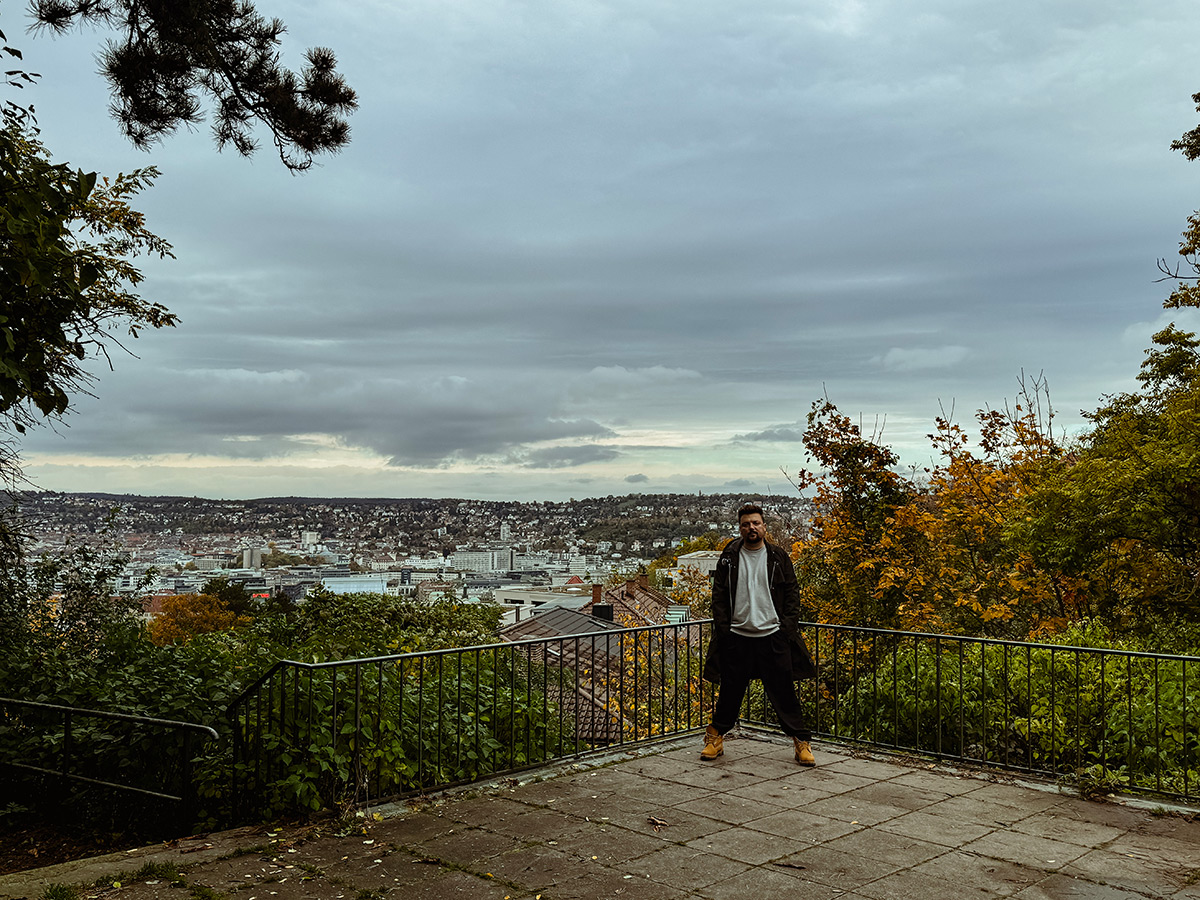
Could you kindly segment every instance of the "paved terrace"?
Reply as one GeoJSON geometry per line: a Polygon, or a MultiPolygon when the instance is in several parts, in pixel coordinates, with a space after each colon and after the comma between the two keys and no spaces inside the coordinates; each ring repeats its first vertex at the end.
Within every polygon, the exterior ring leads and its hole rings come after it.
{"type": "MultiPolygon", "coordinates": [[[[727,740],[725,757],[709,765],[699,762],[700,736],[616,756],[611,764],[571,765],[440,797],[416,806],[392,806],[385,818],[340,838],[331,827],[273,831],[251,828],[0,878],[0,897],[40,898],[47,884],[113,879],[154,859],[182,868],[188,886],[205,886],[233,900],[350,900],[470,898],[476,900],[595,900],[599,898],[871,900],[1005,897],[1020,900],[1059,898],[1200,898],[1200,820],[1124,803],[1086,801],[1055,789],[915,762],[856,756],[843,747],[815,744],[819,767],[799,769],[781,737],[745,733],[727,740]]],[[[161,879],[81,892],[83,896],[127,900],[186,900],[189,891],[161,879]]]]}

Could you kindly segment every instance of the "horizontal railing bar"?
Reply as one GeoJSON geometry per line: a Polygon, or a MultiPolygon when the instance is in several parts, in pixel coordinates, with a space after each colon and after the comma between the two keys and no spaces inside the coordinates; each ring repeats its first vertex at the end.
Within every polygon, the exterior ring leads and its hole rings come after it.
{"type": "Polygon", "coordinates": [[[184,800],[181,796],[158,792],[94,778],[63,772],[59,769],[49,769],[16,762],[2,762],[0,765],[10,768],[50,775],[74,781],[101,786],[154,798],[178,802],[184,800]]]}
{"type": "Polygon", "coordinates": [[[194,723],[162,719],[153,717],[68,706],[4,697],[0,697],[0,705],[9,705],[71,713],[89,717],[123,721],[162,726],[180,730],[188,730],[204,732],[213,739],[220,737],[213,727],[194,723]]]}
{"type": "Polygon", "coordinates": [[[265,673],[244,689],[229,705],[229,710],[233,709],[283,668],[295,668],[309,671],[355,665],[365,665],[420,658],[427,658],[476,651],[485,651],[499,647],[521,647],[539,644],[549,644],[603,637],[619,639],[619,635],[670,629],[680,630],[712,623],[710,618],[677,623],[605,630],[582,633],[481,644],[464,647],[450,648],[338,660],[311,662],[283,659],[279,660],[265,673]]]}
{"type": "MultiPolygon", "coordinates": [[[[852,632],[899,637],[913,637],[971,644],[1028,648],[1113,656],[1192,662],[1200,663],[1200,656],[1179,655],[1105,648],[1081,647],[1073,645],[1040,643],[984,637],[908,631],[857,626],[800,622],[801,629],[811,629],[852,632]]],[[[708,619],[696,622],[712,622],[708,619]]]]}

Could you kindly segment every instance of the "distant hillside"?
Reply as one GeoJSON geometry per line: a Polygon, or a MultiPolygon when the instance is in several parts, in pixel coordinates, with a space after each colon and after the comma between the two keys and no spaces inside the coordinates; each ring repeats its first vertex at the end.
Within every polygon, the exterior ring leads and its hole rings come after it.
{"type": "MultiPolygon", "coordinates": [[[[511,541],[540,547],[572,542],[648,543],[692,538],[713,528],[734,532],[731,516],[744,495],[638,494],[581,499],[564,502],[533,502],[414,498],[267,498],[247,500],[212,500],[196,497],[123,495],[104,493],[31,492],[22,497],[21,507],[32,531],[88,533],[103,530],[109,521],[121,533],[200,535],[256,535],[268,540],[291,541],[306,531],[362,545],[398,546],[439,549],[475,541],[498,539],[503,525],[511,541]]],[[[782,535],[796,530],[807,520],[808,501],[798,496],[758,497],[782,535]]]]}

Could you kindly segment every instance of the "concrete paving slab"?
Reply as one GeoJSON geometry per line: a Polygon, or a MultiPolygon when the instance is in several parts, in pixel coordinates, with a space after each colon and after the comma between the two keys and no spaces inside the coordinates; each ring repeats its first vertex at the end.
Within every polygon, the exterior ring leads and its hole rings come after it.
{"type": "MultiPolygon", "coordinates": [[[[235,895],[240,900],[353,900],[358,893],[352,886],[328,882],[322,879],[313,879],[306,881],[291,881],[263,886],[257,889],[247,889],[235,895]]],[[[123,889],[121,893],[122,900],[144,900],[135,894],[128,897],[123,889]]],[[[180,900],[180,890],[175,890],[173,900],[180,900]]]]}
{"type": "Polygon", "coordinates": [[[580,788],[584,795],[611,793],[626,793],[646,783],[646,778],[631,770],[624,769],[621,764],[613,764],[589,773],[585,776],[576,776],[573,785],[580,788]]]}
{"type": "Polygon", "coordinates": [[[997,830],[963,846],[961,851],[1001,860],[1005,860],[1031,868],[1048,871],[1058,870],[1087,852],[1086,848],[1073,844],[1011,830],[997,830]]]}
{"type": "Polygon", "coordinates": [[[349,862],[311,871],[312,879],[341,885],[357,892],[366,891],[389,891],[420,883],[428,879],[431,871],[448,867],[434,858],[418,852],[403,849],[393,854],[382,854],[374,860],[355,864],[349,862]]]}
{"type": "Polygon", "coordinates": [[[962,850],[949,850],[947,853],[912,868],[911,871],[960,885],[975,885],[985,887],[993,897],[1007,897],[1042,881],[1046,875],[1046,871],[992,858],[969,853],[962,850]]]}
{"type": "Polygon", "coordinates": [[[672,778],[670,782],[713,792],[725,792],[756,783],[760,780],[758,776],[739,771],[724,765],[722,758],[714,761],[699,763],[695,767],[672,778]]]}
{"type": "Polygon", "coordinates": [[[1057,807],[1039,816],[1031,816],[1012,825],[1012,830],[1040,837],[1063,841],[1089,848],[1101,846],[1127,833],[1121,828],[1079,820],[1073,816],[1058,814],[1057,807]]]}
{"type": "Polygon", "coordinates": [[[780,732],[761,732],[738,728],[725,736],[725,744],[727,749],[731,749],[739,756],[747,756],[762,755],[773,756],[778,754],[780,746],[786,745],[790,746],[790,739],[785,738],[780,732]]]}
{"type": "Polygon", "coordinates": [[[502,853],[513,851],[525,845],[526,841],[516,837],[476,827],[439,837],[432,842],[428,841],[419,846],[429,855],[457,865],[467,865],[477,868],[483,865],[485,861],[502,853]]]}
{"type": "Polygon", "coordinates": [[[811,812],[831,818],[868,826],[874,826],[909,813],[908,809],[854,798],[852,793],[830,796],[805,807],[811,812]]]}
{"type": "Polygon", "coordinates": [[[992,832],[995,828],[961,820],[951,816],[941,815],[934,811],[915,811],[880,824],[877,830],[907,835],[918,839],[952,848],[957,848],[984,835],[992,832]]]}
{"type": "Polygon", "coordinates": [[[1012,807],[988,802],[984,799],[975,798],[972,794],[963,794],[940,802],[929,807],[925,811],[937,816],[944,816],[959,822],[985,826],[990,830],[997,828],[1007,828],[1028,816],[1012,807]]]}
{"type": "Polygon", "coordinates": [[[1187,884],[1177,892],[1171,895],[1172,900],[1197,900],[1200,896],[1200,872],[1194,872],[1189,875],[1187,884]]]}
{"type": "MultiPolygon", "coordinates": [[[[415,844],[462,827],[461,823],[448,816],[445,810],[438,809],[424,814],[411,814],[400,817],[385,819],[374,824],[371,829],[371,836],[379,840],[391,841],[397,844],[415,844]]],[[[336,838],[319,838],[320,841],[337,842],[341,840],[336,838]]]]}
{"type": "Polygon", "coordinates": [[[476,875],[454,870],[440,870],[427,881],[419,883],[405,889],[404,896],[407,900],[507,900],[526,900],[530,895],[526,892],[515,892],[512,887],[476,875]]]}
{"type": "Polygon", "coordinates": [[[577,875],[575,858],[559,851],[555,848],[542,845],[531,845],[499,856],[489,861],[487,870],[498,879],[523,885],[532,893],[543,893],[561,882],[568,881],[577,875]]]}
{"type": "Polygon", "coordinates": [[[644,758],[629,762],[623,766],[626,770],[647,778],[660,778],[670,780],[680,775],[687,773],[703,764],[699,757],[698,749],[695,758],[690,760],[658,756],[644,758]]]}
{"type": "Polygon", "coordinates": [[[506,814],[501,818],[491,820],[475,813],[471,817],[472,821],[464,823],[476,827],[485,827],[489,830],[524,840],[540,841],[565,838],[587,828],[587,821],[542,807],[524,807],[525,812],[518,814],[506,814]]]}
{"type": "Polygon", "coordinates": [[[772,779],[794,774],[803,770],[795,760],[793,747],[789,744],[785,747],[780,747],[778,754],[759,754],[739,757],[735,756],[722,762],[728,768],[746,773],[761,779],[772,779]]]}
{"type": "Polygon", "coordinates": [[[1014,895],[1012,900],[1144,900],[1145,895],[1135,893],[1108,885],[1081,881],[1056,873],[1014,895]]]}
{"type": "Polygon", "coordinates": [[[585,820],[598,820],[615,810],[621,808],[619,796],[610,794],[597,798],[569,798],[553,804],[547,804],[544,808],[585,820]]]}
{"type": "Polygon", "coordinates": [[[600,797],[613,793],[616,789],[600,784],[596,784],[591,780],[573,780],[565,778],[553,778],[545,781],[521,786],[520,803],[550,805],[568,799],[576,799],[600,797]]]}
{"type": "Polygon", "coordinates": [[[872,779],[838,771],[834,768],[819,766],[805,769],[780,779],[783,783],[791,785],[798,784],[811,786],[830,794],[839,794],[875,783],[872,779]]]}
{"type": "Polygon", "coordinates": [[[847,854],[875,859],[894,864],[899,868],[907,868],[944,854],[948,850],[944,845],[925,841],[903,834],[893,833],[876,828],[865,828],[824,843],[823,847],[847,854]]]}
{"type": "Polygon", "coordinates": [[[811,845],[823,843],[854,832],[866,827],[860,824],[852,824],[812,813],[806,808],[783,811],[749,821],[744,827],[768,834],[786,837],[811,845]]]}
{"type": "Polygon", "coordinates": [[[1016,784],[991,783],[982,785],[966,795],[978,801],[1007,806],[1027,814],[1044,810],[1058,805],[1062,798],[1058,793],[1045,790],[1035,790],[1016,784]]]}
{"type": "Polygon", "coordinates": [[[1056,815],[1069,816],[1080,822],[1088,822],[1120,828],[1124,830],[1142,833],[1169,833],[1173,831],[1170,818],[1148,815],[1144,807],[1127,806],[1102,800],[1085,800],[1078,797],[1064,796],[1053,810],[1056,815]]]}
{"type": "Polygon", "coordinates": [[[480,826],[484,824],[497,825],[526,816],[532,811],[529,804],[523,803],[508,796],[484,796],[456,802],[448,805],[445,810],[443,818],[449,818],[459,825],[480,826]]]}
{"type": "Polygon", "coordinates": [[[633,808],[639,804],[646,808],[666,806],[671,806],[710,795],[714,792],[707,789],[689,786],[688,790],[681,790],[679,781],[667,781],[646,777],[639,784],[628,786],[613,794],[602,795],[599,799],[598,808],[604,808],[608,803],[633,808]]]}
{"type": "Polygon", "coordinates": [[[1062,873],[1078,880],[1107,885],[1151,897],[1169,897],[1185,887],[1186,874],[1182,867],[1162,864],[1157,860],[1134,859],[1124,854],[1102,849],[1096,849],[1088,852],[1063,868],[1062,873]]]}
{"type": "Polygon", "coordinates": [[[887,780],[904,774],[907,770],[905,766],[897,762],[857,757],[852,757],[841,759],[832,759],[826,767],[837,772],[860,776],[874,781],[887,780]]]}
{"type": "Polygon", "coordinates": [[[689,847],[670,845],[630,862],[628,866],[630,872],[644,876],[662,885],[674,888],[681,892],[703,888],[749,870],[753,867],[746,862],[733,860],[689,847]]]}
{"type": "Polygon", "coordinates": [[[935,766],[927,766],[922,769],[906,771],[889,780],[892,785],[901,785],[953,796],[974,790],[979,786],[978,781],[973,778],[935,766]]]}
{"type": "Polygon", "coordinates": [[[759,867],[699,890],[696,895],[707,900],[750,900],[754,898],[778,898],[786,900],[853,900],[847,892],[840,892],[830,886],[790,874],[790,869],[759,867]]]}
{"type": "Polygon", "coordinates": [[[947,795],[909,786],[897,785],[890,781],[879,781],[841,794],[840,799],[847,803],[856,803],[862,801],[899,808],[911,811],[921,810],[948,799],[947,795]]]}
{"type": "Polygon", "coordinates": [[[675,890],[631,873],[605,871],[586,874],[547,890],[541,900],[606,900],[610,898],[617,900],[661,900],[672,895],[675,890]]]}
{"type": "Polygon", "coordinates": [[[675,809],[685,813],[691,813],[735,825],[739,825],[780,811],[781,807],[729,794],[721,793],[679,804],[675,809]]]}
{"type": "Polygon", "coordinates": [[[692,848],[756,866],[785,857],[801,849],[805,844],[795,839],[776,836],[766,841],[762,832],[734,827],[690,841],[686,845],[692,848]]]}
{"type": "Polygon", "coordinates": [[[807,849],[785,858],[784,862],[802,872],[804,878],[819,882],[844,891],[853,890],[908,867],[904,863],[899,864],[871,857],[842,852],[832,849],[830,843],[807,849]]]}
{"type": "Polygon", "coordinates": [[[728,828],[728,823],[667,807],[651,809],[614,807],[606,810],[607,815],[593,820],[602,824],[610,824],[636,833],[658,835],[661,839],[680,843],[728,828]]]}
{"type": "Polygon", "coordinates": [[[613,861],[635,859],[661,848],[664,840],[658,835],[640,834],[611,825],[596,824],[591,827],[559,840],[556,846],[558,850],[583,860],[589,860],[607,864],[613,861]]]}
{"type": "Polygon", "coordinates": [[[834,795],[813,786],[808,782],[796,781],[786,782],[778,780],[764,780],[757,783],[729,791],[731,795],[777,806],[783,809],[803,806],[834,795]]]}
{"type": "Polygon", "coordinates": [[[912,870],[901,870],[871,882],[858,888],[857,892],[873,900],[988,900],[1000,896],[986,886],[979,884],[951,882],[912,870]]]}
{"type": "Polygon", "coordinates": [[[1107,849],[1120,853],[1127,853],[1134,856],[1153,859],[1175,865],[1185,865],[1190,862],[1200,864],[1200,840],[1181,839],[1171,832],[1157,834],[1134,831],[1128,831],[1106,844],[1107,849]]]}

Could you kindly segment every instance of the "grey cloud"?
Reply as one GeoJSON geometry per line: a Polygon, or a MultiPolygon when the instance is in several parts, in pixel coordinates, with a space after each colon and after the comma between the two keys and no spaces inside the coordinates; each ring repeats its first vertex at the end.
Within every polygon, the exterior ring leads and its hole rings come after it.
{"type": "Polygon", "coordinates": [[[796,424],[772,426],[761,431],[735,435],[733,441],[745,441],[756,442],[760,441],[777,442],[802,442],[805,429],[804,423],[794,423],[796,424]]]}
{"type": "MultiPolygon", "coordinates": [[[[447,411],[436,420],[416,426],[409,430],[399,427],[371,442],[373,448],[392,451],[391,465],[435,464],[455,459],[475,459],[508,451],[523,444],[572,437],[590,437],[609,436],[613,433],[605,427],[589,420],[557,420],[530,417],[519,421],[501,412],[491,413],[477,410],[447,411]]],[[[606,456],[591,454],[586,446],[574,454],[565,452],[557,458],[556,451],[538,450],[526,454],[527,464],[552,467],[613,458],[616,454],[606,456]]]]}
{"type": "Polygon", "coordinates": [[[613,447],[589,444],[580,446],[543,448],[526,452],[521,455],[521,465],[526,468],[565,468],[600,462],[606,462],[617,458],[622,454],[613,447]]]}
{"type": "Polygon", "coordinates": [[[649,477],[641,473],[628,475],[624,479],[625,482],[631,484],[641,484],[649,482],[649,477]]]}
{"type": "MultiPolygon", "coordinates": [[[[371,449],[396,466],[427,465],[506,454],[525,445],[554,440],[611,437],[613,430],[589,418],[561,416],[553,390],[542,390],[519,379],[494,378],[486,384],[467,377],[414,378],[409,383],[390,380],[364,382],[342,373],[327,372],[323,377],[297,381],[289,372],[227,372],[216,378],[203,370],[162,373],[156,392],[136,391],[125,399],[124,407],[104,415],[78,415],[68,419],[70,443],[103,454],[142,456],[165,453],[210,454],[248,460],[303,454],[323,445],[371,449]]],[[[62,450],[62,443],[45,434],[32,436],[32,447],[62,450]]],[[[124,371],[112,383],[134,389],[135,379],[124,371]]],[[[104,403],[81,401],[81,414],[104,403]]]]}
{"type": "Polygon", "coordinates": [[[880,357],[874,359],[884,370],[897,372],[906,372],[953,367],[967,359],[970,353],[966,346],[951,345],[935,348],[905,348],[893,347],[880,357]]]}

